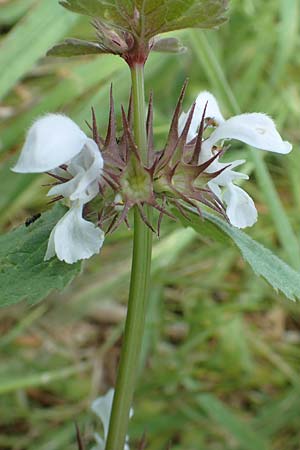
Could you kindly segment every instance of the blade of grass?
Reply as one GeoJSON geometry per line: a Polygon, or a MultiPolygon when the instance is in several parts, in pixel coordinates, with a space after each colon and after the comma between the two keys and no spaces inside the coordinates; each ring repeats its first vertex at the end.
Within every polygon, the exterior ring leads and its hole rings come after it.
{"type": "Polygon", "coordinates": [[[16,391],[21,389],[25,389],[36,386],[46,385],[54,381],[66,379],[72,376],[86,371],[90,369],[92,365],[90,362],[88,362],[65,368],[31,375],[16,377],[17,378],[2,379],[0,382],[0,395],[7,394],[7,393],[16,391]]]}
{"type": "Polygon", "coordinates": [[[6,38],[2,40],[0,47],[0,66],[2,69],[0,75],[0,99],[2,99],[10,90],[25,74],[29,72],[40,57],[44,56],[47,50],[56,42],[79,20],[79,16],[74,14],[70,14],[65,10],[55,1],[40,0],[8,34],[6,38]]]}
{"type": "Polygon", "coordinates": [[[275,63],[272,69],[271,80],[273,83],[277,83],[284,71],[286,65],[296,49],[298,37],[300,18],[300,5],[298,0],[279,0],[279,15],[280,23],[278,31],[278,43],[277,54],[274,59],[275,63]]]}
{"type": "Polygon", "coordinates": [[[269,446],[265,439],[245,421],[243,421],[227,406],[211,394],[204,394],[197,396],[196,401],[200,407],[202,409],[220,426],[225,430],[230,433],[233,438],[239,443],[239,448],[245,450],[265,450],[269,449],[269,446]]]}
{"type": "Polygon", "coordinates": [[[19,140],[23,137],[25,131],[34,119],[43,114],[57,111],[61,109],[65,109],[68,104],[86,93],[94,87],[101,85],[100,90],[102,91],[104,86],[108,86],[108,80],[113,80],[115,73],[123,67],[122,61],[111,56],[105,56],[105,64],[103,64],[103,57],[85,61],[85,63],[69,67],[66,65],[64,69],[64,75],[62,79],[56,82],[52,88],[47,90],[41,98],[24,113],[2,124],[1,129],[1,147],[0,151],[3,152],[17,144],[19,140]]]}
{"type": "Polygon", "coordinates": [[[10,25],[14,24],[17,20],[23,16],[29,8],[34,2],[34,0],[12,0],[8,3],[2,4],[0,6],[0,24],[3,25],[10,25]]]}

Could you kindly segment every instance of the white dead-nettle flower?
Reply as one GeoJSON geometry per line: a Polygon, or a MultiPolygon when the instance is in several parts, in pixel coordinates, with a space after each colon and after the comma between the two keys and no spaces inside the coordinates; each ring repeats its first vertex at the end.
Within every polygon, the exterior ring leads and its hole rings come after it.
{"type": "MultiPolygon", "coordinates": [[[[94,436],[97,443],[97,445],[91,449],[94,450],[105,450],[105,447],[109,429],[110,418],[111,414],[114,395],[115,392],[114,389],[110,389],[105,396],[100,397],[93,402],[91,408],[95,414],[99,417],[102,423],[104,436],[103,438],[96,432],[94,436]]],[[[129,450],[128,439],[127,435],[124,450],[129,450]]],[[[130,411],[130,419],[133,415],[133,408],[130,411]]]]}
{"type": "MultiPolygon", "coordinates": [[[[221,113],[217,102],[214,96],[208,92],[201,92],[197,98],[194,112],[191,124],[189,129],[188,140],[191,141],[196,137],[200,122],[205,108],[206,107],[205,118],[210,119],[214,129],[209,137],[203,143],[199,163],[207,162],[214,154],[214,148],[221,142],[230,139],[236,139],[258,149],[284,154],[289,153],[292,149],[292,145],[288,142],[282,140],[272,119],[263,113],[250,113],[238,115],[225,120],[221,113]]],[[[218,157],[206,170],[207,174],[219,171],[228,166],[221,174],[211,180],[208,184],[209,187],[218,198],[226,204],[226,212],[231,224],[239,228],[244,228],[253,225],[257,219],[257,210],[251,197],[241,188],[233,183],[241,179],[248,179],[247,175],[232,170],[245,162],[244,160],[237,160],[230,163],[221,163],[218,157]]],[[[188,113],[184,113],[180,116],[179,127],[179,131],[182,131],[188,117],[188,113]]]]}
{"type": "Polygon", "coordinates": [[[103,167],[103,159],[98,147],[94,141],[86,136],[84,132],[70,119],[64,115],[54,114],[49,114],[37,120],[30,129],[20,156],[15,166],[12,170],[21,173],[39,173],[46,172],[52,175],[62,182],[50,188],[48,195],[62,197],[68,200],[70,207],[69,211],[61,218],[52,231],[49,240],[45,260],[50,259],[56,254],[59,259],[70,264],[82,259],[86,259],[99,252],[104,240],[104,234],[102,230],[83,218],[83,207],[99,193],[99,184],[103,167]]]}

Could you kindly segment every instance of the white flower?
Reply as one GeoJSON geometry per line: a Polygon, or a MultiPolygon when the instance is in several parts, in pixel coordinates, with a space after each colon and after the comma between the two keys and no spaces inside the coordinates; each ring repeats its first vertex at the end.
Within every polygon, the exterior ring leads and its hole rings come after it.
{"type": "Polygon", "coordinates": [[[72,203],[70,209],[59,221],[53,229],[49,238],[47,251],[45,256],[45,260],[48,260],[56,254],[59,259],[68,263],[71,264],[75,262],[79,259],[87,259],[99,252],[104,240],[104,232],[90,222],[83,219],[82,215],[83,203],[77,201],[72,203]]]}
{"type": "MultiPolygon", "coordinates": [[[[195,108],[188,135],[188,140],[191,141],[196,137],[201,120],[206,105],[205,119],[211,118],[214,129],[208,138],[203,142],[199,160],[199,164],[208,161],[214,154],[214,148],[218,143],[228,139],[235,139],[243,142],[258,149],[285,154],[289,153],[292,149],[292,145],[288,142],[282,140],[272,119],[263,113],[251,113],[238,115],[225,120],[221,113],[215,97],[208,92],[201,92],[197,98],[195,108]]],[[[231,224],[239,228],[244,228],[253,225],[257,219],[257,211],[253,201],[249,195],[241,188],[232,184],[239,179],[248,179],[247,175],[231,170],[246,161],[238,160],[226,164],[220,162],[218,157],[206,170],[207,173],[212,173],[224,169],[223,172],[211,180],[208,185],[215,195],[227,205],[226,212],[231,224]]],[[[188,113],[183,113],[180,118],[179,123],[179,132],[182,132],[188,117],[188,113]]]]}
{"type": "MultiPolygon", "coordinates": [[[[95,414],[99,417],[102,423],[103,427],[104,435],[103,439],[97,432],[95,435],[95,439],[98,445],[91,450],[105,450],[105,447],[109,429],[110,418],[111,414],[114,395],[114,389],[110,389],[105,396],[100,397],[93,402],[91,408],[95,414]]],[[[127,436],[125,445],[123,450],[130,450],[128,444],[128,438],[127,436]]],[[[133,408],[130,411],[130,419],[133,415],[133,408]]]]}
{"type": "Polygon", "coordinates": [[[49,259],[56,254],[59,259],[71,264],[79,260],[88,258],[99,252],[104,240],[104,232],[91,223],[82,218],[84,204],[88,203],[98,194],[103,165],[103,159],[96,143],[85,134],[72,120],[65,116],[57,114],[49,114],[37,120],[29,130],[26,140],[16,165],[12,170],[21,173],[34,173],[47,172],[66,181],[56,185],[51,188],[48,195],[62,196],[70,202],[70,210],[61,218],[52,231],[49,240],[45,260],[49,259]],[[62,166],[66,166],[63,170],[62,166]]]}

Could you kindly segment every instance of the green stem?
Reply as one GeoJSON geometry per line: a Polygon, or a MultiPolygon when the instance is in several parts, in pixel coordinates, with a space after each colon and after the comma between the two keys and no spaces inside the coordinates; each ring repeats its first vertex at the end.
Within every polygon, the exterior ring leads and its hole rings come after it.
{"type": "Polygon", "coordinates": [[[147,146],[146,123],[145,94],[144,83],[144,70],[143,65],[136,65],[131,69],[132,87],[132,91],[134,111],[134,129],[135,139],[138,146],[140,150],[143,161],[146,162],[147,156],[147,146]]]}
{"type": "MultiPolygon", "coordinates": [[[[152,233],[142,220],[136,207],[134,214],[133,254],[128,308],[122,350],[117,378],[116,387],[106,446],[106,450],[123,450],[127,433],[130,409],[132,404],[134,389],[138,371],[141,353],[141,346],[144,330],[149,288],[152,245],[152,233]]],[[[147,140],[145,122],[145,103],[143,66],[138,65],[132,68],[132,91],[134,106],[134,130],[136,142],[141,153],[142,159],[146,159],[147,147],[147,140]]]]}

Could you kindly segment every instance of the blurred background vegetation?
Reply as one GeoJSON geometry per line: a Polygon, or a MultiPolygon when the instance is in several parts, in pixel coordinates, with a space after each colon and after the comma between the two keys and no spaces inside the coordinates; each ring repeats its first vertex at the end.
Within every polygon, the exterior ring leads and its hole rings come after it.
{"type": "MultiPolygon", "coordinates": [[[[172,450],[300,450],[300,307],[278,295],[246,266],[235,249],[209,240],[165,220],[161,240],[154,239],[153,285],[145,337],[142,367],[136,369],[141,374],[135,401],[135,416],[131,422],[130,435],[134,443],[146,432],[149,450],[165,450],[170,442],[172,450]]],[[[42,303],[33,307],[24,304],[2,310],[0,321],[0,347],[1,357],[0,380],[0,450],[76,450],[74,425],[77,421],[90,449],[94,427],[100,432],[100,425],[89,409],[91,401],[114,384],[126,304],[131,254],[131,232],[123,228],[107,239],[101,254],[84,265],[84,274],[62,293],[54,293],[42,303]]],[[[179,34],[188,49],[186,54],[178,56],[152,55],[147,65],[147,90],[153,89],[155,101],[155,124],[157,149],[163,145],[170,117],[182,84],[187,76],[190,80],[185,104],[187,108],[200,90],[212,90],[219,100],[227,117],[239,111],[265,111],[274,117],[283,136],[294,144],[294,151],[287,157],[255,152],[235,143],[229,155],[248,158],[244,169],[252,176],[246,188],[255,199],[259,212],[259,222],[248,232],[296,268],[300,268],[299,236],[300,220],[300,160],[298,156],[300,139],[300,6],[298,0],[231,0],[230,21],[218,31],[186,31],[179,34]]],[[[48,209],[44,176],[12,174],[10,170],[24,138],[25,131],[36,117],[50,111],[61,111],[71,116],[86,132],[92,104],[96,109],[99,122],[104,130],[107,118],[109,86],[112,81],[117,106],[128,101],[129,77],[127,66],[117,57],[58,59],[44,57],[46,50],[65,36],[88,37],[92,32],[87,20],[58,7],[56,0],[0,0],[0,225],[3,232],[21,223],[30,215],[48,209]]]]}

